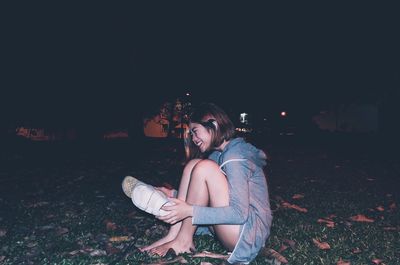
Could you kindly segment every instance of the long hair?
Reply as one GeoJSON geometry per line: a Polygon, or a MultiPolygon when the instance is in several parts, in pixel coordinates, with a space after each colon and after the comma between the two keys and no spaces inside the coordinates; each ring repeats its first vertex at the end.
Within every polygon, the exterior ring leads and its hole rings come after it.
{"type": "MultiPolygon", "coordinates": [[[[190,116],[189,122],[194,123],[198,123],[202,125],[210,132],[212,136],[211,145],[211,149],[218,147],[225,141],[232,139],[235,135],[235,128],[231,120],[224,110],[219,107],[213,103],[202,103],[193,109],[193,111],[190,116]]],[[[199,148],[190,141],[189,147],[190,159],[203,157],[207,154],[201,154],[199,148]]]]}

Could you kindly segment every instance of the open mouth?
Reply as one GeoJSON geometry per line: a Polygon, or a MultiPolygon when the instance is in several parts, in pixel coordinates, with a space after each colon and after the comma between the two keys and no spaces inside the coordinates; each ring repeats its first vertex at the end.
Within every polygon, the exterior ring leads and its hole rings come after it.
{"type": "Polygon", "coordinates": [[[195,142],[195,145],[199,147],[203,144],[201,141],[199,142],[195,142]]]}

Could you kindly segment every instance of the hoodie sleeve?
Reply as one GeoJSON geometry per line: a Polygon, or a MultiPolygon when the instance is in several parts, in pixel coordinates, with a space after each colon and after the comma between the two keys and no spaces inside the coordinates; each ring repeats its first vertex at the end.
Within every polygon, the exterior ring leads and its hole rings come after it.
{"type": "Polygon", "coordinates": [[[246,159],[227,159],[222,165],[221,169],[228,179],[229,188],[230,195],[229,206],[223,207],[212,207],[194,206],[193,213],[192,223],[197,225],[212,224],[242,224],[247,220],[249,204],[249,179],[252,173],[252,167],[255,165],[250,161],[246,159]]]}

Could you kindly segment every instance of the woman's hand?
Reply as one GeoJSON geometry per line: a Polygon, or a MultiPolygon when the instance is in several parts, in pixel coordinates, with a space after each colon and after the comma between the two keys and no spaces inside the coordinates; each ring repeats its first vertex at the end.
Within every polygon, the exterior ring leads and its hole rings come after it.
{"type": "Polygon", "coordinates": [[[170,212],[166,215],[157,217],[158,219],[170,224],[174,224],[188,217],[193,215],[193,206],[189,204],[182,200],[174,198],[169,198],[170,202],[174,204],[169,206],[165,205],[160,209],[162,209],[170,212]]]}

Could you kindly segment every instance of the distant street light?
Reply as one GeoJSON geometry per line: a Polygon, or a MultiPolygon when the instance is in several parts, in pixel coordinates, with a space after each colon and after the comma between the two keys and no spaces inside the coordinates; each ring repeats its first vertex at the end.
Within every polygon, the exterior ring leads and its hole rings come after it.
{"type": "Polygon", "coordinates": [[[287,116],[287,112],[283,111],[279,114],[283,117],[286,117],[287,116]]]}

